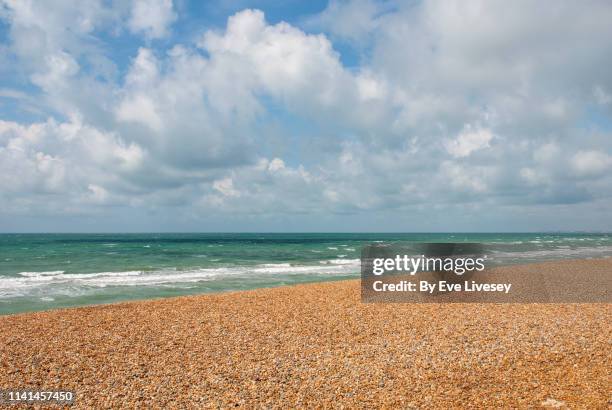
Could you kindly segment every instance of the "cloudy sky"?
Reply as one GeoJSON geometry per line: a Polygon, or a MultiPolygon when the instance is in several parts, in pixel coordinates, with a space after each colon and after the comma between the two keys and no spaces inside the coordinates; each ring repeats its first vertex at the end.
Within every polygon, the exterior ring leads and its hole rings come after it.
{"type": "Polygon", "coordinates": [[[0,0],[0,231],[477,231],[612,230],[612,4],[608,1],[342,1],[322,2],[308,1],[66,0],[0,0]]]}

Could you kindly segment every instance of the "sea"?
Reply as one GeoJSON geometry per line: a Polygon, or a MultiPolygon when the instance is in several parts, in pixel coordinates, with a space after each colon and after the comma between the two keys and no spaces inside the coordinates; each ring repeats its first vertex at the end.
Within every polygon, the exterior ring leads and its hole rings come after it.
{"type": "Polygon", "coordinates": [[[184,295],[243,290],[303,283],[359,278],[360,272],[360,253],[363,246],[378,243],[409,246],[425,242],[475,242],[484,244],[489,265],[503,265],[565,259],[612,257],[612,234],[606,233],[325,233],[177,233],[106,234],[0,234],[0,315],[67,307],[184,295]]]}

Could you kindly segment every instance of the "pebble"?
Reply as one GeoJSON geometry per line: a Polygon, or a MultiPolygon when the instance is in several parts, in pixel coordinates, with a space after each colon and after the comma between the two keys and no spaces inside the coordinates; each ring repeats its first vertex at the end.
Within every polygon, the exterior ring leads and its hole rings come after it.
{"type": "MultiPolygon", "coordinates": [[[[361,304],[359,280],[311,284],[222,294],[174,298],[13,315],[0,317],[0,388],[34,388],[71,390],[76,393],[75,408],[203,408],[254,407],[409,408],[609,408],[612,387],[611,372],[612,309],[611,304],[361,304]]],[[[591,263],[605,263],[604,268],[612,273],[612,259],[602,261],[564,261],[577,271],[588,269],[591,263]]],[[[533,265],[532,270],[556,269],[557,263],[533,265]]]]}

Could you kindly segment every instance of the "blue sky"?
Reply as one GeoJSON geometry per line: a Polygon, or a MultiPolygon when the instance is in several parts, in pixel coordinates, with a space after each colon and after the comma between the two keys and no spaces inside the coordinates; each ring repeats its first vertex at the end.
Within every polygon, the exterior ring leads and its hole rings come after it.
{"type": "Polygon", "coordinates": [[[610,231],[612,227],[612,44],[601,39],[612,38],[612,8],[608,2],[452,1],[230,1],[144,0],[28,1],[0,0],[0,232],[77,231],[518,231],[565,230],[610,231]]]}

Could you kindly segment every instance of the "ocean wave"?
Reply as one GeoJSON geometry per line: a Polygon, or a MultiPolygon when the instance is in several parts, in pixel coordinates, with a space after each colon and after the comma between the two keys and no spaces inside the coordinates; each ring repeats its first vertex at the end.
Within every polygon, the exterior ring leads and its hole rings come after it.
{"type": "Polygon", "coordinates": [[[345,259],[341,258],[339,259],[335,259],[320,261],[321,264],[326,264],[345,265],[359,265],[360,263],[360,259],[345,259]]]}
{"type": "Polygon", "coordinates": [[[329,276],[359,273],[359,260],[334,259],[325,264],[313,265],[294,265],[287,263],[271,263],[248,266],[233,266],[214,268],[183,269],[169,268],[150,271],[137,270],[133,271],[82,273],[66,273],[62,271],[34,272],[21,272],[18,277],[6,277],[0,278],[0,298],[7,298],[31,295],[80,294],[79,290],[101,288],[112,286],[163,286],[167,285],[193,283],[230,278],[256,279],[272,275],[308,275],[329,276]]]}
{"type": "Polygon", "coordinates": [[[491,251],[493,259],[506,260],[510,260],[514,262],[519,262],[522,260],[548,260],[560,258],[564,259],[571,258],[583,258],[612,255],[612,246],[585,247],[571,248],[565,246],[549,249],[543,249],[524,251],[518,251],[514,252],[510,251],[491,251]]]}
{"type": "Polygon", "coordinates": [[[290,268],[292,265],[289,263],[268,263],[259,265],[265,268],[290,268]]]}
{"type": "Polygon", "coordinates": [[[26,277],[36,277],[55,276],[61,274],[62,274],[66,271],[61,271],[57,270],[59,271],[52,271],[32,272],[19,272],[18,275],[26,277]]]}

